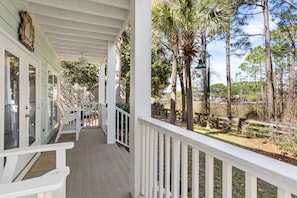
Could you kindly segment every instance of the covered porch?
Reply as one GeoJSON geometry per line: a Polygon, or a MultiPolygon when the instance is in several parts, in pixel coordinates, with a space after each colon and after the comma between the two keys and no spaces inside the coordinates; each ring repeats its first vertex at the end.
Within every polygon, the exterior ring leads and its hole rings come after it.
{"type": "MultiPolygon", "coordinates": [[[[0,37],[4,42],[0,42],[0,76],[0,95],[5,95],[5,67],[9,65],[6,56],[14,57],[20,65],[22,76],[28,85],[29,80],[23,77],[30,73],[27,65],[34,64],[37,69],[36,119],[33,123],[36,128],[36,141],[31,144],[27,143],[29,136],[26,132],[30,115],[29,100],[25,101],[28,89],[21,89],[19,107],[20,133],[18,148],[4,149],[4,141],[0,141],[0,162],[4,165],[0,167],[0,198],[21,197],[25,194],[40,198],[89,197],[133,197],[137,198],[222,197],[239,197],[256,198],[262,191],[261,180],[272,185],[272,197],[289,198],[297,194],[297,171],[296,167],[196,133],[174,126],[151,117],[151,0],[34,0],[2,0],[0,10],[0,37]],[[97,112],[101,129],[83,129],[75,145],[71,143],[45,144],[53,136],[55,131],[48,131],[48,108],[52,106],[47,91],[50,83],[55,82],[57,87],[61,81],[59,60],[79,60],[83,51],[88,60],[99,64],[99,105],[97,112]],[[131,70],[130,103],[131,113],[127,115],[118,111],[115,105],[115,91],[116,41],[129,21],[131,25],[131,70]],[[28,164],[33,165],[31,159],[46,151],[55,151],[55,172],[39,177],[35,180],[23,180],[19,173],[15,173],[13,169],[24,172],[28,164]],[[21,9],[27,10],[32,16],[36,30],[36,45],[35,52],[30,52],[18,42],[19,13],[21,9]],[[117,126],[119,117],[129,116],[129,129],[117,126]],[[124,141],[124,146],[129,146],[129,153],[117,147],[114,143],[124,141]],[[57,76],[50,82],[48,76],[50,66],[57,76]],[[241,180],[234,175],[236,170],[240,170],[241,180]],[[59,196],[54,195],[59,189],[59,196]],[[238,196],[233,193],[242,192],[238,196]]],[[[3,138],[5,126],[4,116],[0,117],[0,133],[3,138]]],[[[6,102],[2,97],[0,101],[0,110],[3,115],[6,102]]],[[[51,92],[60,92],[58,88],[51,92]]],[[[66,136],[62,135],[61,142],[66,136]]]]}
{"type": "MultiPolygon", "coordinates": [[[[74,148],[70,150],[67,150],[66,154],[67,158],[66,163],[70,168],[71,172],[66,181],[66,198],[115,198],[113,197],[122,198],[130,198],[129,175],[129,153],[125,147],[114,144],[106,144],[106,137],[101,129],[96,127],[97,128],[86,128],[81,130],[79,141],[75,141],[75,135],[73,134],[66,134],[61,136],[58,142],[63,142],[74,141],[75,143],[74,148]]],[[[55,167],[55,153],[53,152],[42,153],[42,154],[25,177],[24,179],[27,179],[42,175],[49,171],[53,170],[55,167]]]]}

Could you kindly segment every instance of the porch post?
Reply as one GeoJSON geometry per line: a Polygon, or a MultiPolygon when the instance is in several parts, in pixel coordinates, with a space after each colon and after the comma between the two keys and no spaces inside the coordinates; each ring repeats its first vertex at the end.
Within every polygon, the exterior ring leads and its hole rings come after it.
{"type": "Polygon", "coordinates": [[[141,192],[141,141],[142,137],[141,128],[138,118],[141,117],[151,117],[151,43],[151,0],[131,0],[131,61],[130,98],[130,170],[130,182],[132,197],[138,198],[141,192]]]}
{"type": "MultiPolygon", "coordinates": [[[[5,85],[5,61],[4,56],[5,58],[5,52],[4,48],[0,47],[0,87],[1,87],[0,91],[0,95],[2,96],[5,96],[5,92],[3,88],[5,85]]],[[[5,146],[4,139],[4,133],[5,135],[4,126],[4,114],[5,110],[4,105],[5,107],[4,98],[5,97],[2,97],[0,100],[0,113],[1,111],[0,120],[0,137],[1,135],[0,142],[0,151],[1,153],[4,149],[4,144],[5,146]]],[[[4,166],[4,159],[2,158],[0,158],[0,175],[2,175],[4,166]]]]}
{"type": "Polygon", "coordinates": [[[115,78],[116,58],[116,47],[114,43],[109,41],[108,44],[108,54],[107,65],[108,63],[107,70],[107,119],[107,144],[111,144],[115,143],[115,104],[116,106],[115,97],[115,78]]]}
{"type": "Polygon", "coordinates": [[[101,63],[99,70],[99,76],[98,97],[100,107],[99,110],[99,126],[102,127],[103,125],[103,111],[101,107],[103,105],[105,105],[105,63],[101,63]]]}

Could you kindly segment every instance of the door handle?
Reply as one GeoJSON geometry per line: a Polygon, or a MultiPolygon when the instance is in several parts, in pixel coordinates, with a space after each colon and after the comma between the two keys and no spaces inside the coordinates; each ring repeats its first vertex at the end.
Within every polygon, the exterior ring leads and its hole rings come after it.
{"type": "Polygon", "coordinates": [[[26,114],[25,117],[28,118],[26,117],[31,117],[31,114],[26,114]]]}

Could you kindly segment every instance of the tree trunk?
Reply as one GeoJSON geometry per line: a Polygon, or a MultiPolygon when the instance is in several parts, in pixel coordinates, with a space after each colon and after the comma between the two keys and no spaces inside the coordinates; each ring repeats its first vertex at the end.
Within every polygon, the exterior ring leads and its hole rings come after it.
{"type": "Polygon", "coordinates": [[[194,129],[193,123],[194,125],[193,118],[193,110],[192,93],[191,76],[191,62],[190,57],[188,57],[185,62],[186,74],[186,89],[187,113],[187,129],[193,131],[194,129]]]}
{"type": "Polygon", "coordinates": [[[230,120],[232,118],[231,99],[231,73],[230,68],[231,70],[230,61],[230,30],[230,26],[228,32],[227,30],[226,39],[226,69],[227,87],[227,116],[230,120]]]}
{"type": "Polygon", "coordinates": [[[281,117],[284,111],[284,92],[283,75],[284,77],[283,65],[281,65],[281,70],[279,84],[280,82],[280,89],[279,94],[280,92],[279,96],[280,94],[279,98],[280,96],[280,106],[279,104],[280,109],[280,113],[279,117],[281,117]]]}
{"type": "Polygon", "coordinates": [[[263,0],[263,8],[262,6],[263,12],[264,21],[265,41],[265,45],[266,59],[265,63],[266,71],[267,93],[268,116],[268,118],[269,121],[274,121],[275,119],[275,99],[274,94],[273,75],[273,71],[271,58],[270,41],[270,32],[269,23],[268,4],[268,0],[263,0]]]}
{"type": "Polygon", "coordinates": [[[285,115],[287,120],[285,121],[290,122],[292,122],[294,117],[294,113],[292,112],[292,108],[294,103],[295,93],[295,87],[296,81],[295,76],[295,59],[296,55],[295,36],[295,30],[292,21],[290,22],[291,28],[291,50],[291,65],[289,68],[289,84],[288,97],[286,107],[286,111],[285,115]]]}
{"type": "Polygon", "coordinates": [[[177,46],[173,47],[172,71],[171,78],[171,85],[172,89],[171,93],[170,108],[170,122],[171,124],[175,124],[176,118],[176,90],[177,72],[177,46]]]}
{"type": "Polygon", "coordinates": [[[185,88],[184,77],[184,73],[183,69],[179,69],[179,76],[180,82],[182,102],[182,121],[185,122],[186,120],[187,115],[186,111],[187,113],[186,108],[186,93],[185,88]]]}
{"type": "MultiPolygon", "coordinates": [[[[208,84],[207,77],[207,70],[208,69],[204,68],[202,73],[203,77],[203,95],[201,105],[201,113],[203,114],[207,114],[207,99],[208,101],[207,94],[207,82],[208,84]]],[[[206,36],[204,32],[201,36],[202,55],[202,60],[206,67],[207,62],[206,47],[206,36]]]]}

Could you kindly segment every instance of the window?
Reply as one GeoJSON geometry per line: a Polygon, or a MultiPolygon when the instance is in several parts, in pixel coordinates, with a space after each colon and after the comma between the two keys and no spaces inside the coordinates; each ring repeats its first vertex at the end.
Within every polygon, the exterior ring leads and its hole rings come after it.
{"type": "Polygon", "coordinates": [[[53,74],[49,71],[48,74],[48,119],[48,132],[50,133],[55,129],[58,127],[58,113],[57,108],[56,101],[58,98],[58,91],[57,76],[53,74]]]}

